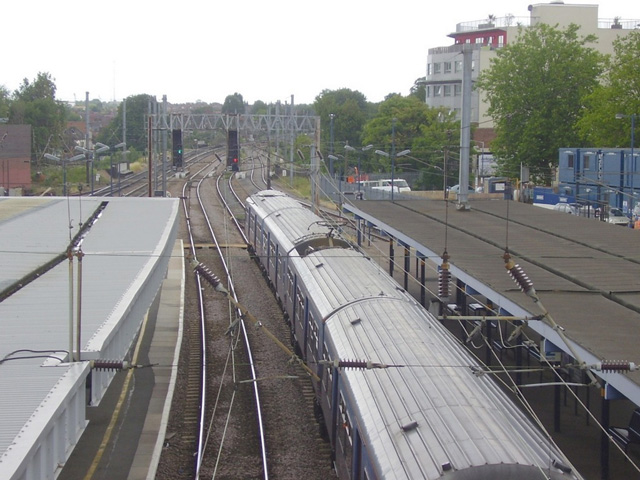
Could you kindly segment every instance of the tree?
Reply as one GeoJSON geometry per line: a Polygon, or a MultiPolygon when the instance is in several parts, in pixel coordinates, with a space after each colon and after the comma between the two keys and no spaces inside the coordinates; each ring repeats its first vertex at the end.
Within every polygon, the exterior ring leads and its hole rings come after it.
{"type": "Polygon", "coordinates": [[[316,115],[320,116],[323,130],[323,142],[322,151],[328,153],[332,151],[341,152],[345,144],[349,144],[353,146],[359,146],[362,129],[367,119],[368,105],[366,97],[360,92],[344,88],[337,90],[324,90],[315,98],[314,107],[316,115]],[[331,145],[331,127],[333,123],[333,145],[331,145]],[[333,122],[331,118],[333,114],[333,122]]]}
{"type": "Polygon", "coordinates": [[[0,118],[8,118],[9,114],[10,102],[9,91],[4,86],[0,85],[0,118]]]}
{"type": "MultiPolygon", "coordinates": [[[[427,171],[438,178],[438,185],[442,186],[442,164],[445,148],[449,148],[453,140],[453,132],[460,130],[454,115],[440,108],[432,108],[416,97],[411,95],[405,97],[396,93],[379,105],[378,115],[365,125],[362,138],[362,145],[373,144],[377,148],[390,154],[392,149],[392,138],[397,153],[405,149],[411,149],[411,157],[402,157],[401,165],[396,165],[397,170],[427,171]]],[[[368,171],[390,171],[391,163],[389,158],[375,155],[364,164],[368,171]]]]}
{"type": "MultiPolygon", "coordinates": [[[[623,121],[616,119],[616,114],[630,115],[640,113],[640,77],[637,73],[640,69],[640,31],[632,30],[624,37],[620,37],[613,43],[614,55],[606,72],[604,82],[585,99],[585,108],[582,116],[578,122],[578,128],[587,145],[603,147],[628,147],[630,142],[629,120],[623,121]]],[[[636,148],[640,143],[639,135],[634,138],[636,148]]]]}
{"type": "Polygon", "coordinates": [[[237,92],[232,95],[228,95],[225,99],[222,109],[222,114],[245,114],[245,104],[243,100],[243,96],[237,92]]]}
{"type": "Polygon", "coordinates": [[[67,109],[63,102],[55,100],[56,86],[49,73],[40,72],[32,83],[25,78],[19,89],[15,91],[9,110],[9,124],[31,124],[34,141],[34,155],[37,159],[43,154],[46,147],[57,147],[61,145],[61,136],[66,125],[67,109]]]}
{"type": "MultiPolygon", "coordinates": [[[[151,95],[145,94],[140,94],[126,98],[126,137],[127,146],[142,152],[146,151],[148,146],[148,138],[147,131],[146,116],[149,112],[149,108],[150,102],[155,101],[151,95]]],[[[119,143],[123,141],[123,132],[122,123],[124,102],[119,105],[117,114],[106,128],[102,129],[96,140],[97,141],[111,146],[119,143]]]]}
{"type": "Polygon", "coordinates": [[[264,102],[260,100],[257,100],[253,105],[251,109],[251,113],[254,115],[266,115],[268,112],[268,105],[264,102]]]}
{"type": "Polygon", "coordinates": [[[425,77],[421,77],[416,79],[413,85],[410,90],[410,95],[415,97],[424,102],[426,102],[426,92],[425,77]]]}
{"type": "Polygon", "coordinates": [[[475,85],[485,95],[489,103],[488,114],[494,119],[497,138],[492,144],[492,150],[497,161],[500,174],[508,176],[518,176],[521,164],[529,167],[532,176],[549,181],[550,177],[549,165],[557,165],[559,148],[569,146],[580,146],[580,138],[576,126],[585,97],[597,88],[600,75],[603,69],[605,57],[594,49],[586,46],[587,42],[595,42],[595,36],[578,37],[579,26],[573,24],[562,30],[543,24],[521,30],[518,41],[499,49],[490,68],[481,73],[475,85]]]}

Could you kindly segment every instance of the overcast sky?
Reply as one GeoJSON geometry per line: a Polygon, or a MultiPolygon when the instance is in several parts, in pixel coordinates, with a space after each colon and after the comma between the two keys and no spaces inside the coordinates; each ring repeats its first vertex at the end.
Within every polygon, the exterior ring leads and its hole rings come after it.
{"type": "MultiPolygon", "coordinates": [[[[187,0],[164,2],[136,0],[114,0],[102,2],[73,0],[4,1],[2,11],[0,84],[13,92],[25,78],[33,81],[39,72],[49,72],[57,85],[57,98],[63,100],[84,100],[86,94],[104,101],[119,100],[130,95],[149,94],[176,103],[198,101],[223,102],[226,96],[238,92],[249,104],[259,99],[265,102],[290,101],[293,94],[295,104],[312,103],[321,90],[345,88],[361,91],[369,101],[378,102],[391,92],[407,95],[415,80],[425,74],[428,49],[453,44],[448,36],[459,23],[486,19],[488,15],[529,17],[528,5],[536,2],[499,0],[486,2],[463,0],[454,1],[404,0],[383,1],[345,0],[299,1],[289,0],[187,0]]],[[[598,15],[603,20],[618,16],[627,19],[640,18],[640,6],[628,0],[609,0],[601,2],[598,15]]]]}

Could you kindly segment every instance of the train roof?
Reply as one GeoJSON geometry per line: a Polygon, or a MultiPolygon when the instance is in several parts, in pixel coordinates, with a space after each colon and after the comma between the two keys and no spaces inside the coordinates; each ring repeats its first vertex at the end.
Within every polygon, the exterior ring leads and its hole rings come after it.
{"type": "Polygon", "coordinates": [[[360,370],[350,369],[343,371],[345,386],[362,415],[360,429],[367,436],[362,440],[373,448],[383,478],[440,478],[446,465],[465,478],[503,478],[506,468],[521,479],[540,478],[541,471],[558,475],[560,470],[548,471],[554,460],[567,462],[561,453],[549,445],[507,396],[487,376],[475,376],[471,368],[477,364],[441,325],[420,306],[410,302],[398,302],[390,298],[353,303],[325,320],[325,328],[341,359],[358,359],[392,366],[385,369],[360,370]],[[465,471],[474,476],[464,477],[465,471]]]}
{"type": "Polygon", "coordinates": [[[338,246],[349,248],[348,242],[336,235],[336,231],[339,227],[331,222],[320,219],[305,205],[299,201],[281,192],[274,190],[265,190],[250,196],[247,200],[262,222],[273,222],[276,228],[271,228],[272,235],[276,235],[277,243],[289,252],[295,248],[299,255],[305,255],[311,251],[338,246]]]}
{"type": "Polygon", "coordinates": [[[335,248],[311,253],[300,260],[307,264],[305,269],[298,269],[298,273],[301,277],[319,309],[323,318],[332,314],[335,310],[351,303],[371,299],[385,298],[413,303],[417,303],[408,293],[389,277],[386,273],[377,263],[356,250],[335,248]]]}

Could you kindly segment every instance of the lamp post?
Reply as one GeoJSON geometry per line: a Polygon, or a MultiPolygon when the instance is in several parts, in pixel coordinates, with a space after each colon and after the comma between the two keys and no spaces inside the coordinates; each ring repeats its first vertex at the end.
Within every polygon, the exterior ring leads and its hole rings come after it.
{"type": "Polygon", "coordinates": [[[126,142],[122,142],[112,147],[112,153],[110,156],[110,171],[109,175],[110,179],[110,196],[113,196],[113,155],[115,154],[115,150],[121,148],[125,149],[126,147],[126,142]]]}
{"type": "Polygon", "coordinates": [[[634,213],[633,212],[634,204],[633,206],[634,196],[634,178],[636,170],[635,160],[634,155],[634,143],[636,113],[629,115],[619,113],[615,115],[615,119],[631,118],[631,136],[630,159],[630,186],[631,190],[630,203],[630,212],[634,213]]]}
{"type": "Polygon", "coordinates": [[[394,182],[395,162],[395,158],[407,155],[412,152],[408,149],[400,152],[396,154],[394,147],[391,154],[380,150],[375,150],[375,153],[379,155],[384,156],[391,159],[391,200],[394,201],[394,192],[395,186],[394,182]]]}
{"type": "Polygon", "coordinates": [[[359,197],[361,184],[360,180],[361,170],[361,160],[362,154],[366,151],[370,150],[373,146],[374,145],[370,144],[366,146],[365,146],[358,150],[353,147],[349,145],[345,145],[345,150],[350,151],[357,151],[358,153],[358,174],[357,179],[358,193],[359,197]]]}
{"type": "Polygon", "coordinates": [[[45,154],[44,157],[50,160],[61,163],[63,167],[63,196],[67,196],[67,183],[66,164],[69,162],[76,161],[86,157],[84,154],[77,155],[65,160],[51,154],[45,154]]]}
{"type": "Polygon", "coordinates": [[[330,179],[331,177],[333,180],[333,170],[334,172],[333,162],[339,160],[339,158],[334,155],[331,154],[327,156],[330,161],[329,168],[330,179]]]}
{"type": "Polygon", "coordinates": [[[93,172],[94,158],[97,158],[98,155],[107,151],[110,150],[110,147],[101,143],[97,142],[95,145],[93,151],[79,146],[75,146],[75,150],[83,153],[91,164],[91,176],[90,181],[91,195],[93,195],[94,189],[94,179],[93,172]]]}
{"type": "MultiPolygon", "coordinates": [[[[334,122],[335,114],[331,113],[330,116],[330,143],[329,156],[330,160],[333,155],[334,151],[334,122]]],[[[331,161],[330,166],[330,177],[333,178],[333,164],[331,161]]]]}

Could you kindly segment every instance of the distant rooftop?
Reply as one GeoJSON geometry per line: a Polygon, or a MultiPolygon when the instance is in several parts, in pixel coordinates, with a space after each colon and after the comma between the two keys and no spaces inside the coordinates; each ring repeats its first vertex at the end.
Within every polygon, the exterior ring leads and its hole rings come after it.
{"type": "MultiPolygon", "coordinates": [[[[455,33],[465,33],[483,30],[487,30],[521,26],[526,27],[536,23],[538,18],[530,16],[515,16],[509,14],[505,16],[457,23],[455,33]]],[[[616,17],[612,19],[598,19],[598,29],[622,29],[631,30],[640,28],[640,19],[623,19],[616,17]]]]}

